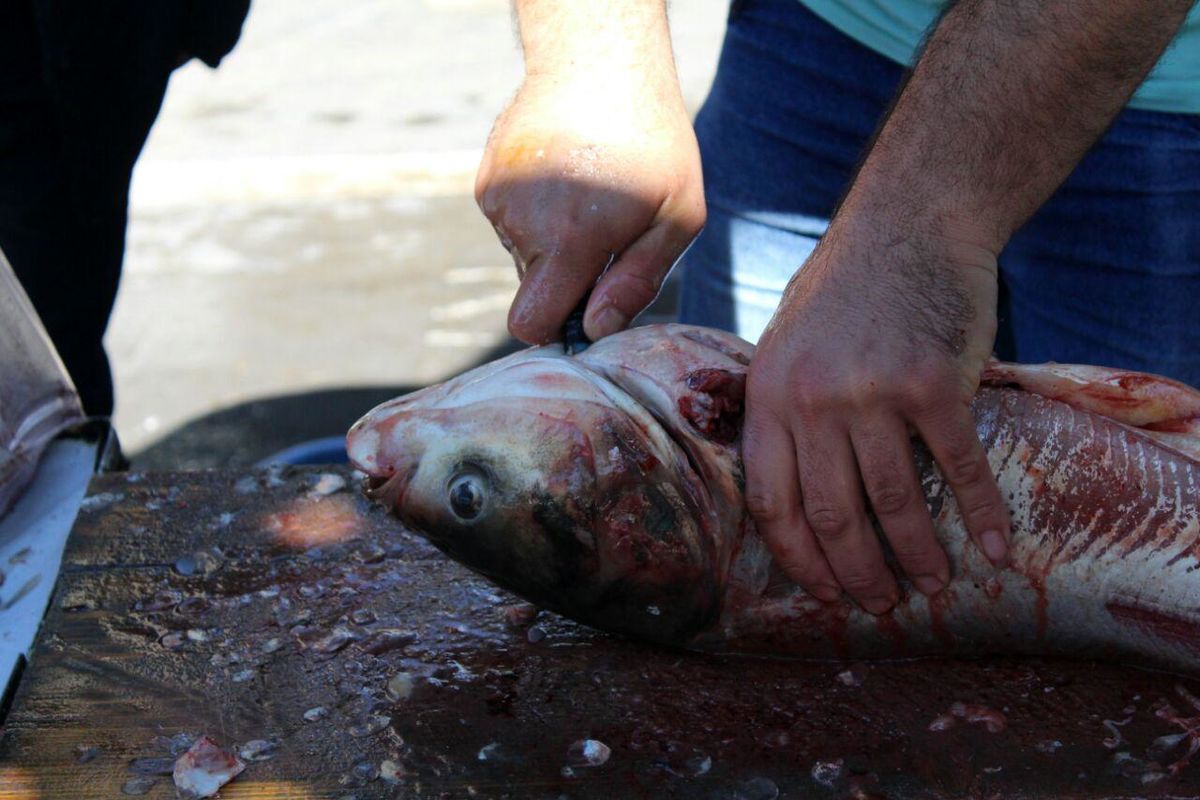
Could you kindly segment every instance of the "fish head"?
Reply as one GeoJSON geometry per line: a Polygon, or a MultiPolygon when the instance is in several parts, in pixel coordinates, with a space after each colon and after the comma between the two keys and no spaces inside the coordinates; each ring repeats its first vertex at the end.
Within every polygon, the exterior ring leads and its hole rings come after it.
{"type": "Polygon", "coordinates": [[[390,508],[401,521],[455,559],[536,604],[597,627],[663,643],[681,643],[716,615],[718,594],[712,501],[680,450],[647,411],[603,377],[552,346],[532,349],[374,408],[349,431],[347,449],[354,466],[367,474],[370,494],[390,508]]]}

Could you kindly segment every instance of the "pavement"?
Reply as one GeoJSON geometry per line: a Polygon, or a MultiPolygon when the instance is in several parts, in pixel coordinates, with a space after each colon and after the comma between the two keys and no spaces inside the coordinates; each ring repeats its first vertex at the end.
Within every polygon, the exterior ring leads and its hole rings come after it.
{"type": "MultiPolygon", "coordinates": [[[[297,440],[339,433],[371,404],[401,389],[440,380],[513,347],[503,325],[516,280],[510,261],[470,196],[476,165],[492,121],[519,84],[522,61],[507,0],[255,0],[242,42],[217,72],[193,63],[178,71],[134,178],[126,269],[107,338],[118,394],[114,424],[135,465],[153,469],[248,464],[297,440]]],[[[694,112],[706,94],[716,62],[727,5],[713,0],[674,0],[670,7],[677,60],[686,101],[694,112]]],[[[657,312],[670,313],[669,296],[657,312]]]]}

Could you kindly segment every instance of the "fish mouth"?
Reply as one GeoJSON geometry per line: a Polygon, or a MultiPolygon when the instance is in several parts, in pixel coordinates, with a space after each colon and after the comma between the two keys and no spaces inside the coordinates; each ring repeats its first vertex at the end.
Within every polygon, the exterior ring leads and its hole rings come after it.
{"type": "Polygon", "coordinates": [[[376,476],[368,475],[363,482],[363,490],[366,497],[371,501],[381,503],[386,509],[399,509],[411,478],[407,471],[399,470],[389,476],[376,476]]]}

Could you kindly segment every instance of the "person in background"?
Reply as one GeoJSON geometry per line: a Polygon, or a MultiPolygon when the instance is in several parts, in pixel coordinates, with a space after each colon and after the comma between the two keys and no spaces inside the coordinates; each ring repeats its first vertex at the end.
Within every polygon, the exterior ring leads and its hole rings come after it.
{"type": "Polygon", "coordinates": [[[1081,362],[1159,372],[1200,386],[1200,12],[1185,0],[735,0],[713,88],[692,130],[679,93],[663,0],[616,0],[604,4],[546,0],[515,0],[527,73],[518,93],[496,122],[477,177],[476,197],[517,264],[522,282],[509,313],[510,332],[529,343],[554,339],[570,310],[591,291],[583,326],[593,339],[621,330],[652,300],[672,263],[708,220],[683,262],[682,320],[730,329],[759,343],[749,371],[743,444],[749,510],[781,566],[816,597],[833,601],[845,590],[870,613],[888,612],[900,593],[866,511],[873,510],[899,565],[919,591],[932,596],[950,576],[917,480],[910,434],[918,436],[937,459],[977,544],[997,567],[1007,561],[1008,515],[975,432],[969,405],[990,352],[1009,360],[1081,362]]]}
{"type": "Polygon", "coordinates": [[[30,298],[73,379],[87,413],[107,417],[113,409],[112,379],[102,340],[116,294],[124,251],[131,172],[160,108],[171,72],[194,56],[214,68],[234,46],[249,8],[249,0],[113,0],[109,2],[74,2],[70,0],[6,0],[0,4],[0,246],[30,298]]]}

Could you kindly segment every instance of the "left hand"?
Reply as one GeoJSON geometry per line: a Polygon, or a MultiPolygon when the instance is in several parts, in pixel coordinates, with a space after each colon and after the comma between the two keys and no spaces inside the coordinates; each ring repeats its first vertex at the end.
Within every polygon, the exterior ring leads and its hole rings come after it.
{"type": "Polygon", "coordinates": [[[750,369],[743,445],[748,506],[758,528],[782,568],[813,595],[828,602],[839,598],[842,587],[870,613],[885,614],[899,599],[899,590],[866,512],[864,491],[898,560],[918,590],[931,595],[949,583],[949,562],[936,538],[915,468],[910,428],[928,445],[955,495],[971,535],[995,564],[1006,560],[1009,517],[976,432],[970,405],[994,341],[997,272],[995,254],[958,230],[893,235],[882,226],[835,220],[825,238],[789,285],[777,313],[761,339],[750,369]]]}
{"type": "Polygon", "coordinates": [[[524,342],[540,344],[557,339],[572,309],[592,290],[583,322],[588,338],[595,340],[622,329],[655,298],[669,270],[703,225],[705,214],[700,158],[696,139],[673,73],[649,74],[611,71],[598,83],[595,76],[539,75],[528,77],[510,105],[496,122],[477,176],[476,199],[514,258],[522,282],[509,311],[509,331],[524,342]]]}

